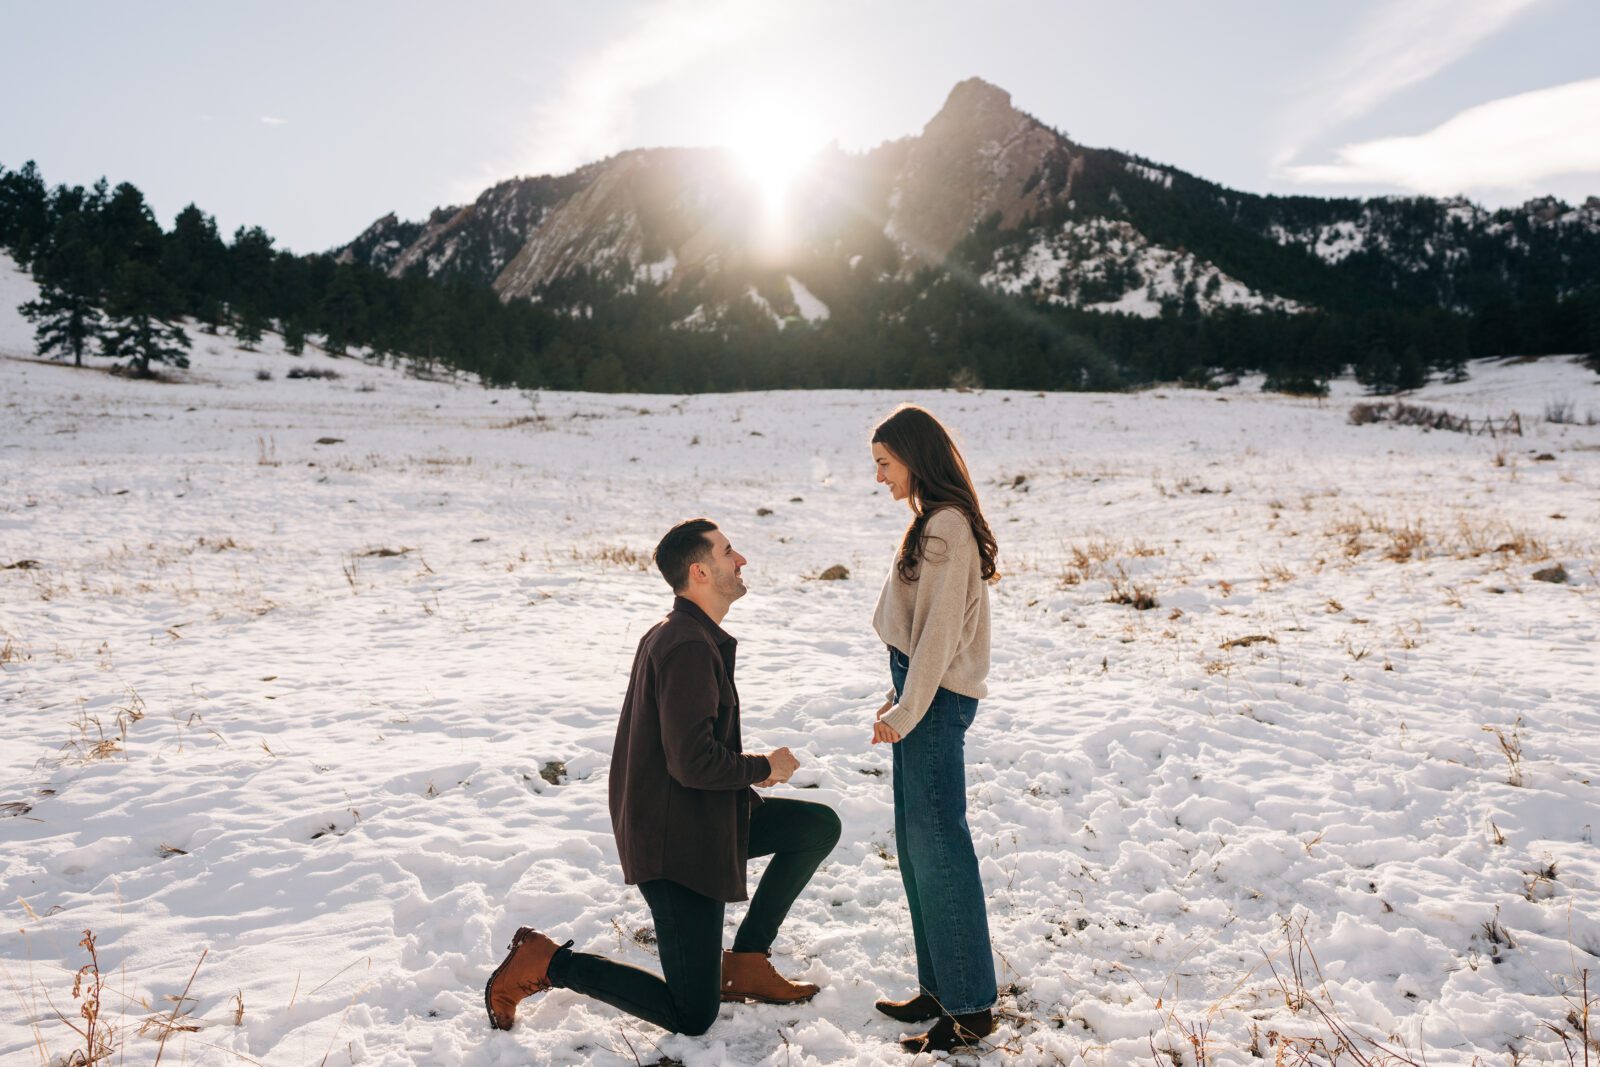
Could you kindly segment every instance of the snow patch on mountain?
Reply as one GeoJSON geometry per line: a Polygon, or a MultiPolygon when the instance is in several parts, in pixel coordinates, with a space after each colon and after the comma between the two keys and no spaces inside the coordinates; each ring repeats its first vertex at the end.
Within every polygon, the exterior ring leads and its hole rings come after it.
{"type": "Polygon", "coordinates": [[[784,326],[784,319],[773,307],[771,303],[760,293],[754,285],[746,285],[746,297],[760,309],[770,316],[780,329],[784,326]]]}
{"type": "Polygon", "coordinates": [[[786,279],[793,297],[799,316],[807,322],[826,321],[830,315],[830,310],[826,304],[815,296],[807,287],[792,275],[787,275],[786,279]]]}
{"type": "Polygon", "coordinates": [[[1098,218],[1067,223],[1054,233],[1041,235],[1024,247],[997,251],[993,267],[981,279],[985,285],[1010,294],[1033,296],[1055,304],[1153,317],[1192,298],[1203,313],[1228,308],[1298,312],[1308,310],[1305,305],[1254,289],[1193,254],[1156,246],[1126,221],[1098,218]]]}
{"type": "Polygon", "coordinates": [[[1160,169],[1129,161],[1125,165],[1128,172],[1159,185],[1167,189],[1171,189],[1173,177],[1171,173],[1160,169]]]}
{"type": "Polygon", "coordinates": [[[635,279],[641,281],[647,281],[653,284],[662,284],[670,279],[676,268],[678,262],[675,255],[669,250],[663,259],[652,263],[640,263],[635,270],[635,279]]]}

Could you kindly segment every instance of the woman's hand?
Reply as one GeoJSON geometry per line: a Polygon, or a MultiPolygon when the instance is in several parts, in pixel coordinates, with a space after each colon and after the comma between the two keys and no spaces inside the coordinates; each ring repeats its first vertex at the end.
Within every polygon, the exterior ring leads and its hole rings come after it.
{"type": "Polygon", "coordinates": [[[875,715],[875,720],[880,719],[893,707],[893,698],[886,700],[882,706],[877,711],[875,715]]]}
{"type": "Polygon", "coordinates": [[[902,739],[900,734],[889,725],[880,720],[875,722],[873,727],[872,744],[887,743],[896,743],[902,739]]]}

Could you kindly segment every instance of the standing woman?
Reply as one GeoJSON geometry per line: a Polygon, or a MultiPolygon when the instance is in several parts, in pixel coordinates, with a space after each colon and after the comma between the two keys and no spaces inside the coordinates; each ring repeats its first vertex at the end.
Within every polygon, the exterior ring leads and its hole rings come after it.
{"type": "Polygon", "coordinates": [[[996,541],[982,514],[966,463],[945,428],[926,410],[905,404],[877,426],[871,440],[877,481],[888,486],[894,499],[908,502],[912,516],[875,610],[874,628],[888,647],[893,687],[874,724],[872,743],[892,743],[895,826],[900,868],[911,914],[920,990],[907,1001],[878,1000],[877,1009],[904,1023],[937,1020],[927,1032],[901,1042],[909,1052],[934,1051],[975,1044],[991,1033],[997,992],[983,890],[966,813],[964,739],[986,690],[990,653],[988,584],[998,578],[996,541]]]}

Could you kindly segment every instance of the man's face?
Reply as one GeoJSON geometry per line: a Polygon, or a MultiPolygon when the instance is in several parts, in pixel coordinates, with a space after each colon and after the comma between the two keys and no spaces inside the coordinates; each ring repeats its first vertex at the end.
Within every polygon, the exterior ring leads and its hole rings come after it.
{"type": "Polygon", "coordinates": [[[722,530],[710,530],[705,536],[711,547],[710,556],[699,565],[704,566],[709,574],[710,582],[716,593],[730,604],[744,595],[747,590],[741,574],[742,567],[749,561],[734,549],[722,530]]]}

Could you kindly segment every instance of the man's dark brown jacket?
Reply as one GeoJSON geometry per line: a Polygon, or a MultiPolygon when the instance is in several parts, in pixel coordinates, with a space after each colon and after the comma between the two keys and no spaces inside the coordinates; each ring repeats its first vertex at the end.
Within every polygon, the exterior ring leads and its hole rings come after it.
{"type": "Polygon", "coordinates": [[[610,808],[620,860],[627,884],[663,878],[725,903],[747,899],[746,872],[751,804],[760,802],[750,787],[772,775],[766,756],[742,754],[738,692],[734,684],[736,641],[690,600],[676,596],[671,613],[644,635],[638,646],[616,736],[609,782],[610,808]]]}

